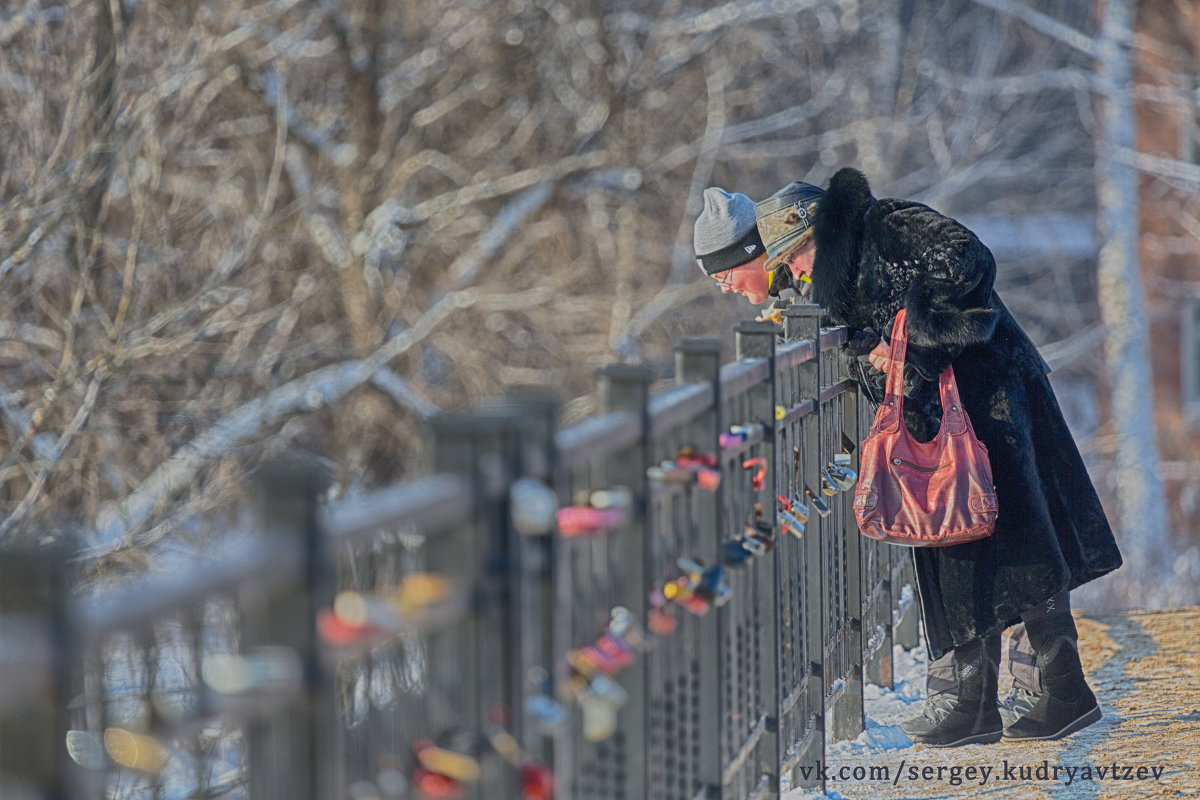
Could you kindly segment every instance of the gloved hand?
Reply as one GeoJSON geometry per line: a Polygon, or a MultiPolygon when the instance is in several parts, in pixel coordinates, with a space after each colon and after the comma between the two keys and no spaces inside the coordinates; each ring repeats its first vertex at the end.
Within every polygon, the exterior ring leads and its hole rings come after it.
{"type": "Polygon", "coordinates": [[[870,329],[866,329],[859,331],[854,331],[851,335],[847,344],[848,353],[852,356],[858,357],[867,355],[882,341],[880,336],[874,331],[870,329]]]}

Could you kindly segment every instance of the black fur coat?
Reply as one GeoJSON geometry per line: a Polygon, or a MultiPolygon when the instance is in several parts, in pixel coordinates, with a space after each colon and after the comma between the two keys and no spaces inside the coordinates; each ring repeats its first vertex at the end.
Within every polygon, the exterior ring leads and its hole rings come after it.
{"type": "MultiPolygon", "coordinates": [[[[1019,621],[1019,613],[1064,589],[1073,589],[1122,565],[1115,539],[1047,378],[1049,369],[1034,345],[993,290],[996,268],[992,254],[969,229],[919,203],[893,199],[875,200],[862,173],[846,167],[834,175],[816,216],[817,251],[813,272],[814,295],[836,324],[889,337],[894,316],[902,306],[907,309],[909,339],[905,386],[906,423],[918,440],[933,438],[940,416],[935,379],[952,363],[962,400],[978,437],[988,448],[1000,506],[994,535],[981,541],[942,548],[914,549],[918,581],[931,658],[976,636],[998,631],[1019,621]]],[[[864,363],[860,381],[869,395],[882,398],[885,375],[864,363]]]]}

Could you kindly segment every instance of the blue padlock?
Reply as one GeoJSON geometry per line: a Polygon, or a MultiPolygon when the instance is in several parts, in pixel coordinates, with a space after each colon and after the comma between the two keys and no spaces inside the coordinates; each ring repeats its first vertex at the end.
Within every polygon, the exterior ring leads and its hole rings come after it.
{"type": "Polygon", "coordinates": [[[695,591],[706,599],[715,607],[720,607],[728,603],[732,596],[732,590],[726,580],[724,570],[718,565],[714,565],[703,572],[695,591]]]}
{"type": "Polygon", "coordinates": [[[720,560],[722,564],[728,567],[735,568],[743,567],[748,561],[754,558],[754,554],[748,550],[743,546],[743,540],[738,539],[726,541],[722,543],[720,560]]]}

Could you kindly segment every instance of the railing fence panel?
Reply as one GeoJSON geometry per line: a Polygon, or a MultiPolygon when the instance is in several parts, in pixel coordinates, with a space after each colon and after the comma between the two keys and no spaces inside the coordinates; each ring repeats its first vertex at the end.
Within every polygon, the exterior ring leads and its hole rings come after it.
{"type": "Polygon", "coordinates": [[[0,656],[0,785],[5,797],[74,798],[414,798],[462,796],[470,800],[534,798],[564,800],[736,800],[778,797],[788,787],[820,788],[827,736],[852,739],[864,728],[863,681],[891,685],[892,644],[916,645],[917,611],[910,554],[858,535],[849,491],[823,472],[844,452],[853,471],[874,410],[855,388],[845,329],[820,330],[821,308],[797,305],[785,310],[782,342],[775,325],[745,322],[736,328],[736,361],[722,366],[720,340],[692,338],[676,347],[675,387],[651,398],[649,369],[617,364],[599,372],[600,414],[558,431],[555,398],[525,395],[432,419],[434,475],[357,498],[322,504],[322,481],[307,467],[264,468],[262,530],[211,561],[93,606],[68,603],[63,559],[15,555],[0,560],[0,642],[22,641],[21,655],[0,656]],[[594,529],[555,527],[556,509],[621,511],[594,529]],[[719,485],[697,475],[716,464],[719,485]]]}

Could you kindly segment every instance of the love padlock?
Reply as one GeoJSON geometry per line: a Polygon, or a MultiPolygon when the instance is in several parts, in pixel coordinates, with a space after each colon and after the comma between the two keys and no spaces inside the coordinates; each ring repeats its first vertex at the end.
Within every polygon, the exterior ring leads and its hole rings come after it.
{"type": "Polygon", "coordinates": [[[246,695],[287,695],[302,687],[304,666],[293,648],[278,646],[264,646],[251,649],[247,652],[223,654],[217,653],[205,655],[201,663],[201,679],[212,692],[229,696],[246,695]]]}
{"type": "Polygon", "coordinates": [[[811,488],[806,485],[805,490],[809,503],[817,512],[821,517],[829,516],[832,512],[831,507],[822,499],[818,495],[813,492],[811,488]]]}
{"type": "Polygon", "coordinates": [[[735,539],[722,542],[720,560],[722,565],[733,568],[742,568],[757,555],[745,546],[743,539],[735,539]]]}
{"type": "Polygon", "coordinates": [[[771,525],[761,519],[760,515],[756,515],[756,520],[752,525],[745,525],[743,541],[750,542],[755,542],[762,546],[760,554],[774,550],[776,543],[775,533],[771,525]]]}
{"type": "Polygon", "coordinates": [[[767,461],[762,456],[743,460],[742,465],[744,470],[756,469],[755,473],[751,477],[752,490],[761,491],[765,485],[765,478],[767,467],[767,461]]]}
{"type": "Polygon", "coordinates": [[[803,523],[807,523],[809,519],[809,512],[808,507],[797,491],[790,502],[788,509],[799,522],[803,523]]]}
{"type": "Polygon", "coordinates": [[[724,432],[719,435],[719,443],[722,448],[736,448],[752,439],[756,441],[762,438],[763,432],[763,426],[757,423],[745,425],[732,425],[728,432],[724,432]]]}
{"type": "Polygon", "coordinates": [[[634,652],[627,642],[611,633],[606,633],[598,639],[593,647],[598,651],[615,667],[615,671],[626,668],[634,662],[634,652]]]}
{"type": "Polygon", "coordinates": [[[624,487],[615,487],[605,489],[581,491],[578,496],[579,500],[575,505],[584,505],[599,509],[629,509],[632,505],[633,500],[631,491],[624,487]]]}
{"type": "Polygon", "coordinates": [[[694,484],[707,491],[715,491],[720,485],[721,476],[719,471],[700,466],[681,466],[671,460],[664,460],[658,465],[647,468],[647,476],[653,481],[689,485],[694,484]]]}
{"type": "Polygon", "coordinates": [[[848,491],[855,488],[857,480],[857,476],[855,472],[847,467],[842,466],[835,463],[831,463],[826,467],[830,477],[839,490],[844,491],[848,491]]]}
{"type": "Polygon", "coordinates": [[[610,618],[607,629],[609,634],[617,638],[631,648],[643,652],[649,649],[650,644],[642,627],[629,609],[623,606],[615,606],[610,612],[610,618]]]}
{"type": "Polygon", "coordinates": [[[713,607],[719,608],[727,604],[732,597],[732,589],[727,583],[724,571],[719,565],[714,565],[704,570],[694,590],[697,595],[703,597],[713,607]]]}
{"type": "Polygon", "coordinates": [[[650,607],[647,613],[647,626],[652,633],[662,636],[669,635],[674,632],[677,626],[677,620],[670,610],[670,604],[661,589],[650,593],[650,607]]]}
{"type": "Polygon", "coordinates": [[[543,733],[549,734],[561,729],[568,719],[568,713],[566,707],[544,692],[527,697],[525,704],[525,710],[527,715],[543,733]]]}
{"type": "Polygon", "coordinates": [[[694,446],[687,445],[680,448],[673,462],[675,468],[689,471],[694,474],[694,482],[703,489],[714,492],[719,486],[721,481],[721,474],[719,470],[719,458],[715,453],[703,452],[698,451],[694,446]]]}
{"type": "Polygon", "coordinates": [[[539,479],[525,477],[514,481],[510,489],[510,511],[513,527],[519,534],[527,536],[543,535],[551,532],[555,523],[555,513],[558,506],[558,499],[553,489],[539,479]]]}
{"type": "Polygon", "coordinates": [[[694,592],[694,583],[686,576],[682,576],[668,583],[663,588],[664,595],[669,601],[678,605],[694,615],[701,616],[705,615],[710,607],[710,603],[694,592]]]}
{"type": "Polygon", "coordinates": [[[524,763],[519,768],[520,793],[523,800],[553,800],[554,790],[554,777],[552,772],[547,766],[536,763],[524,763]]]}
{"type": "Polygon", "coordinates": [[[467,789],[461,782],[422,767],[418,767],[414,770],[411,783],[420,800],[461,800],[466,797],[467,789]]]}
{"type": "Polygon", "coordinates": [[[779,509],[777,514],[783,526],[788,533],[796,538],[802,538],[805,531],[805,524],[799,521],[795,516],[785,509],[779,509]]]}
{"type": "Polygon", "coordinates": [[[805,506],[802,518],[796,515],[793,502],[780,493],[777,497],[777,517],[787,532],[797,538],[802,538],[805,531],[805,523],[807,519],[807,510],[805,506]]]}
{"type": "Polygon", "coordinates": [[[569,506],[557,510],[555,517],[560,534],[567,538],[598,534],[623,523],[627,516],[627,509],[619,507],[597,508],[590,506],[569,506]]]}
{"type": "Polygon", "coordinates": [[[763,555],[771,549],[771,543],[760,536],[758,531],[753,526],[747,525],[744,530],[742,537],[737,540],[741,547],[745,550],[753,557],[758,557],[763,555]]]}
{"type": "Polygon", "coordinates": [[[594,742],[606,740],[615,732],[617,721],[617,712],[628,700],[628,695],[618,683],[603,675],[595,675],[579,695],[579,703],[583,716],[583,730],[584,738],[594,742]]]}
{"type": "Polygon", "coordinates": [[[822,470],[821,477],[821,492],[827,496],[836,495],[839,490],[834,480],[830,474],[828,468],[822,470]]]}
{"type": "Polygon", "coordinates": [[[472,756],[437,746],[432,740],[425,739],[414,742],[413,749],[420,766],[431,772],[451,779],[459,783],[473,783],[478,781],[481,773],[479,762],[472,756]]]}
{"type": "Polygon", "coordinates": [[[588,645],[568,653],[568,661],[574,667],[589,674],[598,671],[610,676],[615,675],[622,666],[617,659],[613,658],[594,645],[588,645]]]}
{"type": "Polygon", "coordinates": [[[719,466],[719,458],[715,453],[707,452],[699,452],[693,445],[686,445],[680,448],[675,460],[678,465],[687,467],[697,465],[715,469],[719,466]]]}

